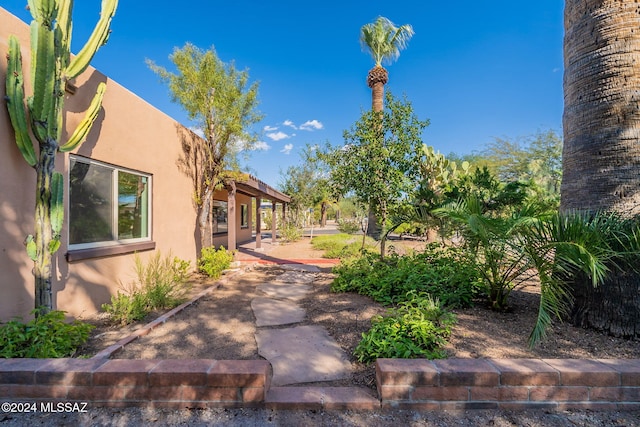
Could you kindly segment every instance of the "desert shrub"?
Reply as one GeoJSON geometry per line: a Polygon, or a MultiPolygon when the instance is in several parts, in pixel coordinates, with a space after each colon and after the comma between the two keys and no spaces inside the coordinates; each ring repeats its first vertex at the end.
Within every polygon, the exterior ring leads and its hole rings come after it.
{"type": "Polygon", "coordinates": [[[189,262],[170,255],[163,257],[159,251],[144,264],[136,253],[135,259],[135,269],[137,281],[122,287],[123,291],[111,297],[111,304],[102,304],[102,309],[108,314],[111,322],[118,324],[127,324],[143,319],[150,311],[172,308],[182,303],[189,288],[188,281],[190,266],[189,262]]]}
{"type": "Polygon", "coordinates": [[[407,301],[400,304],[397,308],[389,309],[385,316],[375,316],[372,320],[372,328],[363,335],[362,339],[354,351],[354,354],[360,362],[369,363],[378,358],[420,358],[435,359],[447,357],[443,347],[447,344],[447,340],[451,333],[451,328],[455,322],[455,316],[443,309],[437,300],[426,294],[419,294],[412,292],[407,301]]]}
{"type": "Polygon", "coordinates": [[[293,224],[289,223],[281,230],[282,239],[286,242],[294,242],[300,240],[302,236],[302,230],[293,224]]]}
{"type": "Polygon", "coordinates": [[[16,318],[0,326],[0,357],[5,358],[55,358],[72,356],[78,347],[88,340],[90,331],[95,327],[89,324],[77,321],[70,323],[65,322],[65,311],[54,311],[44,314],[35,309],[31,314],[40,314],[30,321],[24,324],[21,318],[16,318]]]}
{"type": "Polygon", "coordinates": [[[118,292],[117,295],[111,297],[111,304],[102,304],[102,308],[109,316],[110,322],[114,324],[126,325],[142,319],[147,315],[149,311],[147,306],[147,302],[144,294],[138,290],[129,293],[118,292]]]}
{"type": "Polygon", "coordinates": [[[340,219],[337,223],[337,228],[341,233],[350,234],[354,234],[361,230],[361,225],[359,220],[355,219],[340,219]]]}
{"type": "Polygon", "coordinates": [[[219,278],[224,270],[229,268],[233,259],[234,255],[232,251],[228,251],[223,246],[216,250],[214,247],[202,248],[200,259],[198,261],[198,267],[199,271],[212,278],[219,278]]]}
{"type": "Polygon", "coordinates": [[[401,256],[393,254],[382,260],[374,254],[368,254],[358,258],[343,261],[333,269],[336,277],[330,289],[335,292],[355,292],[372,297],[375,300],[387,305],[406,301],[411,292],[428,293],[436,298],[446,307],[466,307],[471,305],[481,289],[481,281],[473,260],[469,258],[464,250],[433,243],[426,246],[424,252],[401,256]]]}

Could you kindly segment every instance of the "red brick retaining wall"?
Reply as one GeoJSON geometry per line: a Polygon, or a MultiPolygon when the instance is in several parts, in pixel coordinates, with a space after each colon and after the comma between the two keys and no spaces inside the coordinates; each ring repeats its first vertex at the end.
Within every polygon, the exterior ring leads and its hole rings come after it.
{"type": "Polygon", "coordinates": [[[396,407],[421,410],[458,409],[557,409],[630,410],[640,409],[640,360],[498,359],[448,359],[435,361],[402,359],[380,359],[375,363],[379,400],[371,396],[367,390],[331,387],[282,387],[269,390],[271,374],[269,363],[264,360],[237,360],[233,361],[199,360],[59,359],[0,359],[0,400],[16,402],[89,402],[90,406],[120,406],[187,407],[237,407],[370,409],[396,407]]]}
{"type": "Polygon", "coordinates": [[[599,410],[622,409],[640,409],[640,360],[609,359],[591,360],[548,359],[447,359],[434,361],[401,359],[378,359],[376,365],[377,387],[383,407],[398,407],[416,409],[491,409],[495,408],[518,409],[546,408],[553,409],[590,409],[599,410]]]}
{"type": "Polygon", "coordinates": [[[271,376],[269,362],[262,360],[237,360],[231,361],[199,360],[55,359],[0,359],[0,396],[6,401],[20,402],[31,401],[79,401],[90,402],[92,406],[222,407],[245,407],[263,405],[271,376]]]}

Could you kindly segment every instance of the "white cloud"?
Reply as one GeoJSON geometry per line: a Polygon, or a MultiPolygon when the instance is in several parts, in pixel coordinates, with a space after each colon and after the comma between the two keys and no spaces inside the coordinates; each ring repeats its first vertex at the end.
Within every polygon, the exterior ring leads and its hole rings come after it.
{"type": "Polygon", "coordinates": [[[283,123],[284,126],[286,126],[290,127],[294,129],[298,129],[293,122],[289,120],[285,120],[283,123]]]}
{"type": "Polygon", "coordinates": [[[258,141],[254,143],[252,148],[256,151],[266,151],[270,149],[271,148],[266,142],[262,141],[258,141]]]}
{"type": "Polygon", "coordinates": [[[315,130],[319,130],[323,128],[323,124],[317,120],[313,119],[315,120],[309,120],[302,124],[299,128],[305,130],[311,131],[315,129],[315,130]]]}
{"type": "Polygon", "coordinates": [[[278,132],[267,133],[266,136],[274,141],[278,141],[284,139],[290,138],[290,136],[283,132],[280,131],[278,132]]]}
{"type": "Polygon", "coordinates": [[[287,155],[291,152],[293,148],[293,144],[286,144],[282,150],[279,151],[287,155]]]}
{"type": "Polygon", "coordinates": [[[278,128],[279,127],[270,126],[266,125],[268,126],[264,126],[263,130],[266,132],[272,132],[277,130],[278,128]]]}

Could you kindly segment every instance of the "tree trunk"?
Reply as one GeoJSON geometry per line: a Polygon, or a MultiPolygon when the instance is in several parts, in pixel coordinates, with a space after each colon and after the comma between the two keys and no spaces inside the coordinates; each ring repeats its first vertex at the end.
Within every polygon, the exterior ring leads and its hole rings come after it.
{"type": "MultiPolygon", "coordinates": [[[[565,0],[564,77],[564,94],[565,106],[563,120],[564,135],[563,158],[563,175],[561,187],[561,208],[562,212],[579,211],[609,211],[632,215],[640,213],[640,81],[640,16],[637,12],[637,4],[629,1],[565,0]]],[[[614,273],[604,284],[595,289],[585,277],[578,278],[571,289],[576,301],[570,316],[574,325],[599,329],[618,336],[638,336],[638,321],[640,317],[639,276],[636,272],[614,273]]]]}
{"type": "Polygon", "coordinates": [[[212,186],[208,186],[203,193],[202,200],[199,207],[198,220],[200,234],[201,250],[212,245],[212,240],[211,229],[209,226],[210,221],[211,205],[213,190],[212,186]]]}
{"type": "Polygon", "coordinates": [[[36,168],[37,176],[37,184],[35,214],[35,231],[36,257],[34,261],[35,297],[34,306],[42,310],[39,314],[47,313],[53,309],[52,288],[52,252],[48,249],[53,236],[51,221],[51,188],[55,157],[57,149],[56,141],[50,141],[40,145],[40,158],[36,168]]]}
{"type": "Polygon", "coordinates": [[[591,286],[589,279],[582,275],[578,277],[572,288],[574,303],[570,313],[570,320],[575,326],[593,328],[607,333],[617,337],[634,338],[640,338],[640,275],[632,271],[624,272],[614,270],[608,278],[607,282],[603,285],[596,287],[591,286]]]}
{"type": "Polygon", "coordinates": [[[327,216],[327,203],[326,201],[322,201],[321,204],[321,210],[320,223],[320,227],[323,228],[326,226],[327,216]]]}
{"type": "Polygon", "coordinates": [[[597,0],[566,0],[564,53],[565,57],[564,93],[565,105],[563,120],[564,134],[563,159],[563,176],[561,188],[561,207],[563,211],[582,210],[594,211],[601,210],[635,214],[640,213],[640,77],[640,19],[636,3],[625,1],[618,2],[597,0]]]}

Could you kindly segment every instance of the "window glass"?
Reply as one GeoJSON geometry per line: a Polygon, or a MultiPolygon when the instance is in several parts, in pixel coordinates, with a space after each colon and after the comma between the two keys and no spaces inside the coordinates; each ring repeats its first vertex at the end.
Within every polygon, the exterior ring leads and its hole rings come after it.
{"type": "Polygon", "coordinates": [[[99,165],[75,161],[72,158],[70,172],[70,193],[69,197],[70,203],[69,238],[70,244],[78,244],[112,240],[113,207],[112,202],[112,178],[113,170],[99,165]]]}
{"type": "Polygon", "coordinates": [[[148,194],[147,177],[125,172],[118,172],[118,239],[127,239],[148,237],[148,223],[147,219],[148,215],[148,194]]]}
{"type": "Polygon", "coordinates": [[[241,204],[241,227],[245,228],[248,227],[248,205],[244,204],[241,204]]]}
{"type": "Polygon", "coordinates": [[[90,160],[72,156],[70,160],[69,229],[69,241],[71,249],[150,240],[150,176],[90,160]]]}
{"type": "Polygon", "coordinates": [[[214,200],[212,212],[213,216],[213,233],[227,233],[228,231],[227,203],[227,202],[216,200],[214,200]]]}

